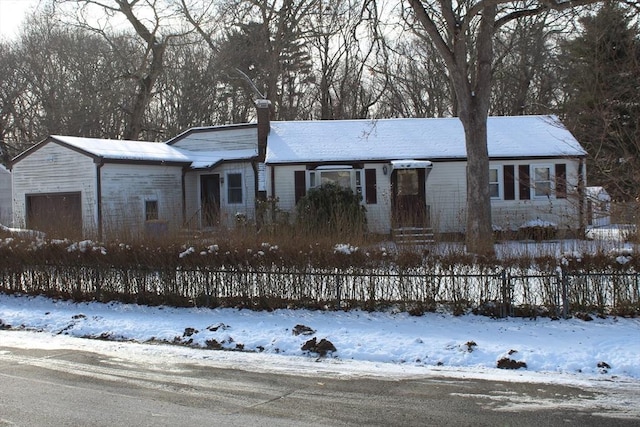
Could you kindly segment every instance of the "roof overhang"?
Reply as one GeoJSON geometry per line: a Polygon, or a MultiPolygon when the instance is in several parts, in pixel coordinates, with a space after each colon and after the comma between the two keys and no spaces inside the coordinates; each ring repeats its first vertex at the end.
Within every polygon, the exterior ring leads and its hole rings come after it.
{"type": "Polygon", "coordinates": [[[393,160],[390,162],[394,170],[401,169],[431,169],[433,166],[432,161],[424,160],[404,159],[402,160],[393,160]]]}

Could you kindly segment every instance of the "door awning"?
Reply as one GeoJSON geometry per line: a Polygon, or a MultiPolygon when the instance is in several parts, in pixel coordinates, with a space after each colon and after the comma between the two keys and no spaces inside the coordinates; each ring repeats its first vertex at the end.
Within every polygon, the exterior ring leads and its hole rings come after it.
{"type": "Polygon", "coordinates": [[[395,160],[391,161],[392,169],[431,169],[433,166],[432,161],[422,160],[404,159],[406,160],[395,160]]]}

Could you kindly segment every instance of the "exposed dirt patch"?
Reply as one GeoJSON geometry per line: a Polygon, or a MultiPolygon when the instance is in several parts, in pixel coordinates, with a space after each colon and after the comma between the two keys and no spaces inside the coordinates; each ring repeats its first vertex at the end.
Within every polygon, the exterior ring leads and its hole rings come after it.
{"type": "Polygon", "coordinates": [[[212,339],[211,340],[207,340],[205,341],[206,347],[207,349],[216,350],[222,350],[223,348],[222,344],[217,341],[218,340],[212,339]]]}
{"type": "Polygon", "coordinates": [[[322,357],[326,356],[328,352],[333,352],[337,351],[334,345],[329,341],[323,338],[318,342],[316,336],[304,343],[300,350],[318,354],[322,357]]]}
{"type": "Polygon", "coordinates": [[[316,331],[313,329],[307,326],[300,324],[299,324],[294,327],[292,331],[293,335],[297,336],[300,335],[313,335],[316,331]]]}
{"type": "Polygon", "coordinates": [[[470,352],[471,352],[477,347],[477,343],[474,341],[469,341],[464,345],[467,347],[467,351],[470,352]]]}
{"type": "Polygon", "coordinates": [[[219,329],[222,330],[226,330],[230,327],[229,326],[223,323],[219,323],[217,324],[208,326],[206,329],[212,332],[218,331],[219,329]]]}
{"type": "Polygon", "coordinates": [[[585,321],[592,321],[593,319],[594,318],[587,313],[581,312],[577,312],[574,316],[579,319],[585,321]]]}
{"type": "Polygon", "coordinates": [[[517,361],[505,357],[497,361],[497,368],[502,369],[514,369],[527,368],[527,366],[525,362],[517,361]]]}
{"type": "Polygon", "coordinates": [[[199,332],[197,329],[189,327],[185,328],[183,336],[184,337],[190,337],[193,335],[198,333],[199,332]]]}

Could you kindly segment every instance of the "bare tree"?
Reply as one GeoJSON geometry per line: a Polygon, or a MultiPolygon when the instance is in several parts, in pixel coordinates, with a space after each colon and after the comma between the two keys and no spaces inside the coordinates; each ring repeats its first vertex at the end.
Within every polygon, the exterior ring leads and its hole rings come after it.
{"type": "MultiPolygon", "coordinates": [[[[31,17],[19,37],[3,47],[0,54],[3,58],[3,77],[0,81],[0,120],[3,139],[16,149],[10,154],[14,154],[50,134],[67,134],[94,137],[122,137],[124,118],[121,106],[131,88],[119,78],[122,65],[113,54],[112,46],[96,35],[74,27],[66,27],[45,14],[31,17]]],[[[112,42],[124,53],[131,46],[125,37],[112,42]]]]}
{"type": "Polygon", "coordinates": [[[256,95],[253,86],[263,95],[270,99],[274,108],[274,116],[279,119],[295,119],[303,115],[300,111],[307,87],[312,81],[310,56],[304,43],[301,21],[310,11],[315,0],[296,1],[292,0],[227,0],[219,4],[216,12],[219,22],[223,22],[227,30],[219,31],[218,26],[207,19],[207,13],[203,11],[203,4],[194,4],[194,0],[181,0],[182,11],[186,18],[200,35],[206,40],[217,60],[217,68],[226,70],[229,77],[227,84],[234,85],[242,85],[247,88],[247,104],[251,104],[256,95]],[[238,69],[251,80],[253,84],[248,84],[245,78],[234,69],[238,69]]]}
{"type": "Polygon", "coordinates": [[[123,77],[134,81],[136,85],[136,91],[131,104],[126,108],[129,116],[123,138],[128,139],[138,139],[145,128],[145,114],[153,96],[154,86],[164,67],[164,56],[171,39],[183,33],[177,25],[174,9],[156,0],[53,0],[57,4],[75,7],[75,24],[96,32],[109,40],[117,33],[113,29],[111,20],[123,17],[131,27],[141,42],[142,54],[138,66],[131,70],[123,70],[123,77]],[[95,18],[97,12],[98,16],[106,17],[106,21],[95,18]]]}
{"type": "Polygon", "coordinates": [[[316,76],[313,97],[308,101],[314,104],[311,109],[313,117],[324,119],[341,119],[370,117],[381,112],[376,107],[384,95],[388,87],[389,75],[386,71],[388,61],[385,42],[381,39],[377,39],[373,33],[377,32],[377,28],[366,25],[361,18],[361,3],[354,0],[324,0],[316,2],[303,21],[305,38],[310,48],[315,67],[316,76]]]}
{"type": "Polygon", "coordinates": [[[494,60],[494,37],[499,28],[515,20],[544,13],[551,9],[561,11],[592,3],[597,0],[545,0],[526,2],[507,0],[470,0],[459,2],[451,0],[408,0],[416,34],[433,44],[446,65],[455,95],[456,112],[464,128],[467,156],[467,190],[466,247],[469,252],[482,255],[494,254],[489,187],[489,161],[487,145],[487,119],[490,106],[494,60]]]}
{"type": "Polygon", "coordinates": [[[561,88],[559,72],[560,66],[558,55],[558,41],[564,39],[573,27],[562,17],[549,11],[538,15],[525,17],[502,27],[495,39],[495,54],[493,80],[493,89],[490,113],[496,115],[546,114],[557,109],[559,100],[558,93],[561,88]]]}
{"type": "Polygon", "coordinates": [[[389,117],[443,117],[452,115],[452,99],[450,82],[447,77],[446,68],[430,44],[413,40],[400,42],[395,48],[395,54],[392,60],[393,62],[389,70],[392,82],[385,93],[381,108],[385,110],[383,115],[389,117]]]}
{"type": "Polygon", "coordinates": [[[17,154],[18,148],[18,140],[15,136],[20,133],[21,124],[19,119],[18,106],[20,102],[20,97],[23,95],[27,85],[24,79],[20,76],[19,69],[19,65],[21,61],[19,54],[11,44],[0,41],[0,61],[3,65],[0,69],[0,163],[7,165],[13,155],[17,154]]]}

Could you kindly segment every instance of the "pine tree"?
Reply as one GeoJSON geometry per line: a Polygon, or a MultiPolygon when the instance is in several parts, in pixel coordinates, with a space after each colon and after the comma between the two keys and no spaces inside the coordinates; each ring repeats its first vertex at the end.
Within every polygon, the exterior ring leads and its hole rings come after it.
{"type": "Polygon", "coordinates": [[[587,169],[589,184],[603,185],[616,200],[627,201],[637,198],[640,194],[640,72],[638,32],[626,10],[617,3],[610,2],[605,4],[595,15],[581,19],[583,30],[582,35],[562,45],[565,58],[564,83],[567,96],[564,112],[565,123],[588,152],[587,169]]]}

